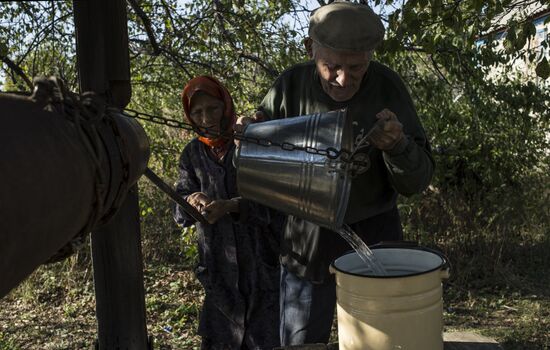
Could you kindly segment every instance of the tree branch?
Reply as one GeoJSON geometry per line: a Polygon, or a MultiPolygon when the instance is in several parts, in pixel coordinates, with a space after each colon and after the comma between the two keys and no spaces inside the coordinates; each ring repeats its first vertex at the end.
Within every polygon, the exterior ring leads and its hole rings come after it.
{"type": "Polygon", "coordinates": [[[127,1],[135,12],[136,14],[141,20],[144,27],[150,43],[153,49],[153,55],[157,56],[162,52],[159,46],[154,33],[151,25],[151,21],[145,12],[144,12],[136,1],[137,0],[127,0],[127,1]]]}
{"type": "Polygon", "coordinates": [[[31,52],[32,53],[36,52],[36,48],[51,34],[51,31],[55,30],[55,24],[58,22],[63,21],[73,15],[72,12],[70,12],[55,19],[50,26],[44,26],[41,30],[37,32],[32,41],[28,46],[27,50],[24,54],[19,57],[19,63],[23,62],[31,52]]]}
{"type": "Polygon", "coordinates": [[[243,49],[239,49],[236,44],[233,40],[225,27],[223,13],[223,6],[219,0],[213,0],[214,5],[215,15],[220,28],[222,35],[228,42],[233,49],[238,53],[240,57],[247,59],[259,65],[263,69],[272,77],[277,77],[279,73],[276,69],[272,67],[257,56],[249,53],[246,53],[243,49]]]}
{"type": "Polygon", "coordinates": [[[19,76],[24,81],[28,88],[32,91],[33,88],[33,84],[31,80],[25,73],[21,67],[19,66],[9,58],[7,56],[1,55],[0,56],[0,60],[6,64],[10,70],[19,76]]]}
{"type": "Polygon", "coordinates": [[[444,80],[449,86],[453,86],[452,85],[447,79],[440,69],[433,55],[429,55],[429,57],[433,67],[436,71],[442,80],[444,80]]]}
{"type": "Polygon", "coordinates": [[[264,69],[269,75],[273,77],[277,77],[279,73],[277,70],[271,67],[261,60],[259,57],[241,52],[239,56],[243,58],[247,59],[253,62],[254,62],[264,69]]]}
{"type": "Polygon", "coordinates": [[[427,50],[421,46],[418,46],[404,45],[403,48],[404,51],[413,52],[420,52],[428,54],[435,53],[433,52],[440,54],[447,54],[454,53],[458,52],[458,50],[446,49],[436,49],[431,51],[427,50]]]}
{"type": "Polygon", "coordinates": [[[185,64],[182,63],[177,56],[177,55],[172,52],[167,50],[163,50],[163,51],[165,54],[164,56],[169,59],[173,61],[172,62],[176,63],[185,73],[189,78],[189,79],[193,77],[194,76],[190,73],[185,64]]]}

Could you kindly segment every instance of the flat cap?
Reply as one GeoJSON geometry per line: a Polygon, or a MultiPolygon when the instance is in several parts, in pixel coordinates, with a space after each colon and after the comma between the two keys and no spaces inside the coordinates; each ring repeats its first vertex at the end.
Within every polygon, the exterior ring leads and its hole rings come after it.
{"type": "Polygon", "coordinates": [[[369,6],[361,4],[341,1],[335,1],[333,3],[320,7],[313,11],[310,17],[309,32],[309,37],[323,46],[336,50],[359,51],[368,51],[374,49],[383,39],[385,30],[380,18],[369,6]]]}

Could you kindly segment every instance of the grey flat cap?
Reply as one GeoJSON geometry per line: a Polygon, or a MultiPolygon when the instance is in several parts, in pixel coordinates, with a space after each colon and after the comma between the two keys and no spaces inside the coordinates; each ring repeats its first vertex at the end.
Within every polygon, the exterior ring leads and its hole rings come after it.
{"type": "Polygon", "coordinates": [[[385,29],[380,18],[370,7],[366,5],[341,1],[343,2],[335,2],[321,7],[313,11],[310,17],[309,33],[309,37],[323,46],[337,50],[362,51],[368,51],[373,49],[383,40],[385,29]]]}

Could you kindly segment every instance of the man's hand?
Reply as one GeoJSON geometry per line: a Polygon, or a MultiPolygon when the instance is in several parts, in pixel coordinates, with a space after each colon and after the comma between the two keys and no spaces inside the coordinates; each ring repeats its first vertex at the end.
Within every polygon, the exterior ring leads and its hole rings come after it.
{"type": "Polygon", "coordinates": [[[368,141],[375,147],[383,151],[391,151],[405,136],[403,132],[403,127],[394,113],[387,109],[384,109],[375,116],[379,119],[368,134],[368,141]]]}
{"type": "MultiPolygon", "coordinates": [[[[265,114],[261,111],[257,111],[254,117],[242,116],[237,119],[235,124],[234,127],[234,132],[238,134],[242,134],[245,130],[246,126],[252,123],[260,121],[264,121],[266,118],[265,114]]],[[[236,139],[235,138],[235,143],[238,147],[240,141],[236,139]]]]}
{"type": "Polygon", "coordinates": [[[235,133],[243,133],[247,125],[254,122],[255,120],[254,118],[246,116],[240,116],[242,117],[238,117],[234,126],[234,129],[235,133]]]}

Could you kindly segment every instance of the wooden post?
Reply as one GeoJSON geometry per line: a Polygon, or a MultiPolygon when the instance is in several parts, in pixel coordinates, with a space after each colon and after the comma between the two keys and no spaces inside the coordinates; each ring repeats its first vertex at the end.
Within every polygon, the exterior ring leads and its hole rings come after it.
{"type": "MultiPolygon", "coordinates": [[[[97,349],[150,349],[147,338],[143,278],[143,271],[139,220],[138,189],[135,185],[130,191],[118,212],[108,224],[92,233],[92,250],[98,331],[97,349]]],[[[80,88],[81,92],[93,91],[103,96],[113,105],[122,108],[129,104],[131,93],[129,64],[126,4],[124,0],[73,1],[77,43],[77,56],[80,88]]]]}
{"type": "Polygon", "coordinates": [[[139,236],[139,212],[137,186],[134,186],[129,192],[123,205],[113,219],[105,226],[92,233],[92,245],[95,291],[96,295],[96,310],[98,325],[98,350],[111,349],[149,349],[146,328],[141,247],[139,236]]]}

